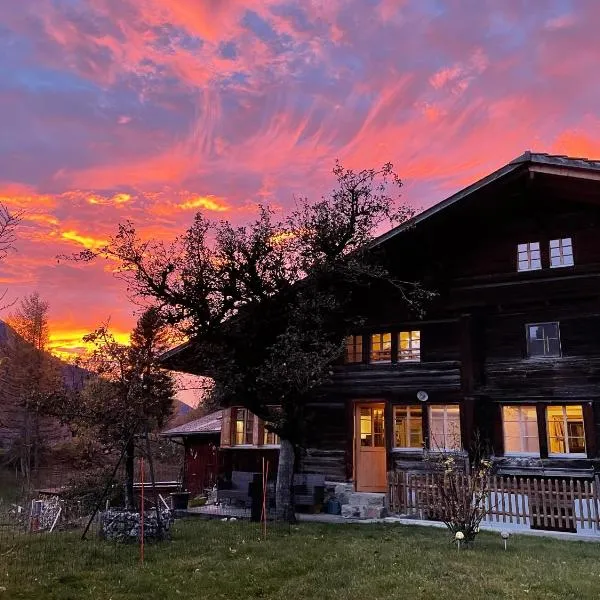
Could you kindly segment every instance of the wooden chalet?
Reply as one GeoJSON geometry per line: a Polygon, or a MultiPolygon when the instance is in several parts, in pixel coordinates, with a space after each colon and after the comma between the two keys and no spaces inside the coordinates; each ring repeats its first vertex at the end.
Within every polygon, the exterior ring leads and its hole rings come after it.
{"type": "MultiPolygon", "coordinates": [[[[355,491],[384,492],[389,471],[424,471],[423,448],[463,451],[470,446],[476,431],[489,441],[498,475],[526,477],[563,476],[591,479],[600,468],[598,452],[600,425],[600,161],[526,152],[518,158],[375,240],[371,248],[402,280],[417,281],[436,294],[422,318],[410,313],[401,299],[387,290],[371,289],[364,301],[365,325],[348,338],[345,358],[334,366],[332,382],[317,392],[307,407],[311,423],[300,467],[303,472],[324,474],[331,482],[352,482],[355,491]]],[[[269,438],[249,412],[235,408],[224,411],[220,452],[247,452],[276,448],[277,440],[269,438]]],[[[194,372],[192,348],[189,344],[169,353],[164,362],[170,368],[194,372]]]]}

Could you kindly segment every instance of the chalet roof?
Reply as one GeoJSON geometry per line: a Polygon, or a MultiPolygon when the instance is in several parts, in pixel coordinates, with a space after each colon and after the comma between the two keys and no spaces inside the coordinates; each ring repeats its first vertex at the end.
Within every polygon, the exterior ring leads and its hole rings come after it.
{"type": "Polygon", "coordinates": [[[509,174],[522,170],[550,174],[600,180],[600,160],[532,152],[528,150],[502,167],[483,178],[466,187],[398,226],[383,234],[371,242],[370,248],[376,247],[386,242],[400,233],[416,225],[437,213],[509,174]]]}
{"type": "Polygon", "coordinates": [[[169,437],[181,437],[193,435],[212,434],[217,434],[221,432],[222,410],[220,410],[190,422],[189,422],[161,433],[162,436],[169,437]]]}

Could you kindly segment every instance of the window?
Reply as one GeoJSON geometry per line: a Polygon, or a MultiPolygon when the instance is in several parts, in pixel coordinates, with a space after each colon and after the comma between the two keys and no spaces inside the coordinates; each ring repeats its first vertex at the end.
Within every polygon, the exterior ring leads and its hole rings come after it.
{"type": "Polygon", "coordinates": [[[278,435],[273,432],[269,431],[265,428],[264,431],[264,435],[263,444],[266,445],[279,445],[280,443],[280,439],[278,435]]]}
{"type": "Polygon", "coordinates": [[[384,409],[380,408],[360,407],[360,443],[361,447],[385,447],[384,421],[384,409]]]}
{"type": "Polygon", "coordinates": [[[439,406],[430,406],[429,411],[430,442],[429,447],[433,449],[460,450],[461,446],[460,411],[459,406],[451,405],[441,405],[439,406]]]}
{"type": "Polygon", "coordinates": [[[551,268],[570,266],[574,265],[573,249],[572,244],[572,240],[570,237],[561,239],[551,240],[549,244],[550,250],[550,264],[551,268]]]}
{"type": "Polygon", "coordinates": [[[530,324],[526,325],[527,337],[527,353],[529,357],[558,357],[561,355],[559,322],[544,323],[530,324]]]}
{"type": "Polygon", "coordinates": [[[542,268],[539,242],[530,242],[518,244],[518,271],[524,271],[537,270],[542,268]]]}
{"type": "Polygon", "coordinates": [[[420,406],[396,406],[394,410],[394,423],[395,427],[394,434],[394,444],[396,448],[402,448],[421,449],[423,445],[422,426],[422,410],[420,406]]]}
{"type": "Polygon", "coordinates": [[[391,333],[378,333],[371,336],[371,362],[391,362],[391,333]]]}
{"type": "Polygon", "coordinates": [[[567,405],[565,406],[550,406],[546,409],[549,455],[566,455],[564,454],[585,456],[586,452],[584,423],[582,405],[567,405]]]}
{"type": "Polygon", "coordinates": [[[362,362],[363,358],[362,349],[362,335],[351,335],[346,338],[345,361],[347,363],[357,363],[362,362]]]}
{"type": "Polygon", "coordinates": [[[535,406],[503,406],[502,411],[504,442],[504,449],[506,454],[532,454],[539,455],[539,445],[537,415],[535,406]]]}
{"type": "Polygon", "coordinates": [[[399,333],[398,356],[398,360],[420,360],[420,331],[403,331],[399,333]]]}
{"type": "Polygon", "coordinates": [[[235,425],[233,441],[233,445],[251,445],[253,442],[253,431],[254,415],[246,409],[239,408],[235,410],[235,425]]]}

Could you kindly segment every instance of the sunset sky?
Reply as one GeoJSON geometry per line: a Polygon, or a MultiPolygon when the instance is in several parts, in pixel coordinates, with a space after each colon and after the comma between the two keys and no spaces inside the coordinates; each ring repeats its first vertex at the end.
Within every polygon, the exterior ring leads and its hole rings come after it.
{"type": "Polygon", "coordinates": [[[52,345],[66,352],[78,348],[81,336],[109,317],[116,332],[124,335],[134,323],[134,309],[108,264],[81,265],[58,263],[55,255],[101,246],[115,230],[117,222],[132,219],[145,236],[169,238],[184,230],[197,210],[241,223],[254,215],[257,202],[269,203],[285,214],[299,194],[317,198],[334,184],[330,171],[336,158],[356,169],[393,161],[404,182],[403,200],[417,208],[427,207],[527,150],[600,157],[600,3],[596,0],[293,0],[0,0],[0,201],[14,209],[27,209],[16,252],[0,268],[0,284],[14,299],[37,289],[51,304],[52,345]]]}

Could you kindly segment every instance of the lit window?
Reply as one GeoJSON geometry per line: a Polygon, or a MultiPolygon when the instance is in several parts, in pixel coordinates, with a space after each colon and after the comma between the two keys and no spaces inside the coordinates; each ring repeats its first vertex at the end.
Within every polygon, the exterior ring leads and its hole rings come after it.
{"type": "Polygon", "coordinates": [[[526,326],[527,336],[527,352],[529,357],[557,357],[561,356],[559,322],[550,322],[546,323],[529,324],[526,326]]]}
{"type": "Polygon", "coordinates": [[[574,262],[572,240],[569,236],[569,238],[558,239],[550,241],[550,266],[554,268],[558,267],[573,266],[574,262]]]}
{"type": "Polygon", "coordinates": [[[394,414],[395,434],[394,439],[396,448],[410,448],[419,449],[423,447],[422,424],[422,410],[420,406],[396,406],[394,410],[394,414]]]}
{"type": "Polygon", "coordinates": [[[564,454],[585,456],[586,451],[583,412],[581,405],[568,405],[564,406],[550,406],[546,408],[548,439],[548,445],[549,455],[564,455],[564,454]]]}
{"type": "Polygon", "coordinates": [[[235,410],[236,419],[235,417],[234,445],[251,445],[253,442],[253,429],[254,415],[246,409],[239,408],[235,410]]]}
{"type": "Polygon", "coordinates": [[[371,336],[371,362],[391,362],[391,333],[378,333],[371,336]]]}
{"type": "Polygon", "coordinates": [[[280,443],[280,439],[278,435],[273,432],[269,431],[265,428],[264,431],[264,435],[263,444],[266,445],[279,445],[280,443]]]}
{"type": "Polygon", "coordinates": [[[346,338],[345,359],[345,363],[358,363],[362,362],[363,357],[362,352],[362,335],[351,335],[346,338]]]}
{"type": "Polygon", "coordinates": [[[529,242],[527,243],[518,244],[518,271],[524,271],[537,270],[542,268],[539,242],[529,242]]]}
{"type": "Polygon", "coordinates": [[[420,331],[403,331],[399,333],[398,360],[420,360],[420,331]]]}
{"type": "Polygon", "coordinates": [[[461,446],[460,411],[459,407],[455,405],[441,405],[439,406],[430,406],[429,411],[429,425],[430,449],[460,450],[461,446]]]}
{"type": "Polygon", "coordinates": [[[539,455],[539,445],[537,415],[535,406],[503,406],[502,411],[504,439],[504,449],[506,454],[532,454],[539,455]]]}
{"type": "Polygon", "coordinates": [[[384,408],[379,408],[361,407],[360,412],[360,443],[361,447],[385,447],[384,422],[384,408]]]}

